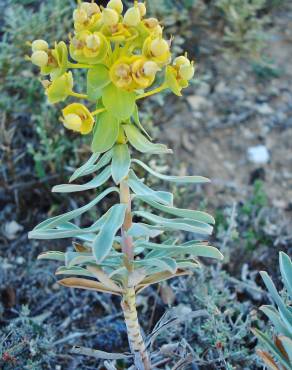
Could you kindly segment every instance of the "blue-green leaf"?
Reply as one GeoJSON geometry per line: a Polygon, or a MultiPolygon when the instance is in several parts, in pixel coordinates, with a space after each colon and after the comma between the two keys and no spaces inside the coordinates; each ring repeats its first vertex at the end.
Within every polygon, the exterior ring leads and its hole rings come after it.
{"type": "Polygon", "coordinates": [[[148,258],[150,259],[144,258],[143,260],[139,261],[135,261],[135,265],[139,267],[155,267],[159,269],[155,270],[158,272],[163,271],[168,271],[174,274],[176,273],[177,269],[177,265],[174,259],[167,257],[163,257],[165,258],[148,258]]]}
{"type": "Polygon", "coordinates": [[[118,88],[113,84],[111,83],[104,88],[102,96],[102,100],[104,105],[106,109],[110,112],[119,120],[125,120],[129,118],[132,114],[134,110],[136,98],[136,94],[133,92],[129,92],[118,88]]]}
{"type": "Polygon", "coordinates": [[[260,310],[264,312],[265,314],[270,320],[273,324],[278,334],[291,335],[292,333],[290,333],[286,325],[284,325],[278,312],[273,306],[269,306],[265,305],[260,307],[260,310]]]}
{"type": "Polygon", "coordinates": [[[119,131],[119,120],[110,112],[104,112],[100,114],[96,129],[94,135],[92,143],[92,150],[95,154],[97,152],[102,153],[112,148],[118,137],[119,131]]]}
{"type": "Polygon", "coordinates": [[[291,260],[288,255],[282,252],[281,251],[279,256],[280,264],[280,269],[283,281],[286,289],[291,299],[292,299],[292,264],[291,260]]]}
{"type": "Polygon", "coordinates": [[[131,124],[127,124],[123,126],[127,137],[129,141],[134,148],[140,152],[144,153],[153,154],[159,154],[172,153],[172,150],[168,149],[165,144],[156,144],[152,143],[139,131],[135,125],[131,124]]]}
{"type": "Polygon", "coordinates": [[[102,172],[87,183],[82,185],[64,184],[53,187],[52,192],[60,193],[64,193],[79,192],[88,190],[92,189],[96,189],[102,185],[110,178],[111,174],[111,168],[112,167],[108,166],[102,172]]]}
{"type": "Polygon", "coordinates": [[[118,204],[112,207],[109,211],[106,218],[105,222],[101,228],[99,233],[93,243],[93,253],[96,260],[99,263],[103,261],[111,250],[114,239],[117,232],[121,227],[124,221],[127,205],[118,204]]]}
{"type": "Polygon", "coordinates": [[[130,236],[137,238],[146,237],[147,239],[150,238],[154,238],[158,236],[164,232],[161,230],[154,230],[149,228],[145,225],[141,225],[140,223],[133,223],[131,227],[128,231],[127,234],[130,236]]]}
{"type": "Polygon", "coordinates": [[[86,171],[89,168],[93,165],[95,164],[95,163],[98,159],[100,155],[99,153],[93,153],[87,162],[79,168],[75,170],[75,171],[72,175],[69,180],[69,182],[72,182],[78,178],[84,175],[86,171]]]}
{"type": "Polygon", "coordinates": [[[138,199],[143,201],[150,205],[151,206],[163,212],[174,215],[179,217],[192,219],[196,221],[214,224],[215,222],[214,218],[210,215],[204,212],[192,210],[175,208],[176,207],[169,207],[161,204],[149,199],[147,196],[137,196],[133,199],[138,199]]]}
{"type": "Polygon", "coordinates": [[[37,258],[40,259],[44,259],[51,260],[60,261],[64,262],[65,260],[65,254],[63,252],[57,251],[48,251],[40,254],[37,258]]]}
{"type": "Polygon", "coordinates": [[[152,138],[151,137],[144,128],[140,121],[139,114],[139,112],[137,104],[136,103],[133,115],[133,119],[138,128],[148,137],[148,139],[152,141],[152,138]]]}
{"type": "Polygon", "coordinates": [[[112,177],[116,184],[118,184],[128,175],[130,167],[131,159],[128,146],[127,144],[116,144],[113,149],[113,155],[111,169],[112,177]]]}
{"type": "Polygon", "coordinates": [[[192,232],[204,235],[210,235],[214,229],[210,225],[200,222],[185,218],[179,219],[167,219],[153,214],[145,211],[136,211],[132,214],[144,218],[152,223],[160,229],[167,230],[179,230],[192,232]]]}
{"type": "Polygon", "coordinates": [[[80,267],[73,266],[69,268],[65,267],[66,266],[62,266],[58,268],[56,272],[56,275],[72,275],[89,277],[93,278],[94,277],[92,273],[90,273],[87,269],[80,267]]]}
{"type": "Polygon", "coordinates": [[[151,174],[156,177],[166,181],[178,183],[191,183],[195,184],[208,183],[211,181],[209,179],[201,176],[168,176],[157,172],[152,169],[144,163],[141,161],[133,158],[132,162],[138,164],[151,174]]]}
{"type": "Polygon", "coordinates": [[[129,173],[128,184],[134,193],[139,196],[146,196],[152,200],[161,203],[168,205],[172,205],[173,203],[173,194],[169,192],[160,191],[156,191],[150,188],[141,181],[135,174],[132,170],[129,173]]]}

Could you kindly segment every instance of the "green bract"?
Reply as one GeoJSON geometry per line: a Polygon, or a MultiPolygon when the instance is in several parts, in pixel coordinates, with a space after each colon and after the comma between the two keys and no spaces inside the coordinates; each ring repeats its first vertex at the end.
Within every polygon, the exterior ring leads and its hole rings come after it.
{"type": "Polygon", "coordinates": [[[33,53],[31,57],[32,62],[41,67],[41,75],[49,75],[49,80],[42,81],[51,104],[62,102],[69,96],[88,102],[88,106],[76,102],[63,107],[61,120],[66,128],[83,135],[92,133],[91,158],[71,175],[70,183],[55,186],[52,192],[67,193],[90,191],[95,195],[91,202],[64,214],[50,218],[37,226],[29,234],[29,238],[48,239],[72,238],[72,248],[65,252],[52,251],[41,254],[39,258],[56,260],[62,263],[56,274],[63,277],[58,281],[62,286],[92,290],[120,296],[133,357],[136,368],[150,370],[150,359],[138,324],[135,300],[136,295],[150,285],[179,276],[191,274],[193,268],[200,267],[199,257],[222,259],[222,254],[215,248],[207,245],[206,240],[213,230],[214,218],[205,212],[175,208],[173,194],[167,191],[153,189],[137,176],[141,169],[163,181],[179,184],[203,184],[210,181],[202,176],[188,176],[178,177],[159,173],[140,160],[132,158],[136,151],[150,155],[172,154],[165,144],[154,143],[140,121],[137,101],[169,88],[178,96],[194,73],[194,66],[185,55],[171,61],[170,41],[163,39],[161,26],[155,18],[145,19],[146,5],[136,1],[123,18],[121,0],[111,0],[107,8],[101,9],[94,3],[80,3],[74,13],[74,34],[70,40],[70,56],[65,42],[58,43],[52,50],[44,40],[32,43],[33,53]],[[86,94],[74,92],[72,69],[87,69],[86,94]],[[93,215],[96,210],[96,219],[87,227],[77,226],[73,221],[87,212],[93,215]],[[99,203],[107,196],[111,196],[111,207],[101,216],[99,203]],[[164,78],[163,83],[155,89],[151,88],[160,72],[164,78]],[[184,230],[194,236],[193,240],[185,243],[183,235],[184,230]],[[161,235],[169,242],[161,243],[161,235]],[[137,208],[142,204],[143,210],[137,208]]]}

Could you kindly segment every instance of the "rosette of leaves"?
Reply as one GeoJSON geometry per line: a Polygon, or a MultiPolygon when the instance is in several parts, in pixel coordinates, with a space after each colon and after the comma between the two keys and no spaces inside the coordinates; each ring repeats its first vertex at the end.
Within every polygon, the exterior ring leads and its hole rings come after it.
{"type": "Polygon", "coordinates": [[[179,184],[204,184],[210,181],[202,176],[172,176],[159,173],[142,161],[133,157],[137,153],[160,155],[173,153],[164,144],[154,143],[139,120],[138,101],[168,88],[179,96],[194,74],[194,64],[184,55],[171,61],[170,43],[162,38],[162,28],[155,18],[145,19],[146,5],[136,2],[122,17],[123,3],[119,0],[111,0],[106,8],[101,9],[94,3],[80,3],[74,13],[75,33],[69,48],[71,56],[77,63],[67,60],[61,64],[67,68],[61,69],[53,53],[46,43],[40,40],[32,44],[34,53],[31,58],[42,67],[41,73],[49,72],[53,67],[59,71],[58,78],[51,74],[51,81],[45,81],[46,92],[51,102],[61,102],[70,96],[86,100],[94,107],[93,111],[79,103],[73,103],[64,108],[62,122],[65,127],[83,135],[93,133],[92,154],[88,161],[73,173],[68,184],[56,185],[52,192],[71,193],[86,191],[96,192],[92,201],[81,207],[42,222],[29,233],[29,238],[42,239],[72,239],[73,250],[65,252],[51,251],[41,254],[38,258],[58,260],[61,264],[56,273],[60,284],[66,287],[86,289],[115,295],[120,297],[126,323],[131,351],[137,369],[151,369],[151,361],[138,322],[136,306],[136,296],[149,286],[179,276],[191,274],[193,269],[200,267],[199,257],[222,259],[222,255],[216,248],[209,246],[206,240],[213,230],[214,218],[205,212],[175,208],[172,192],[153,189],[137,174],[143,170],[163,181],[179,184]],[[116,200],[115,204],[89,226],[81,227],[74,223],[75,219],[99,206],[103,199],[108,196],[116,200]],[[73,80],[67,69],[87,69],[86,95],[73,92],[73,80]],[[156,82],[157,73],[165,74],[159,87],[150,89],[156,82]],[[193,241],[184,242],[182,232],[193,233],[193,241]],[[67,73],[66,78],[60,79],[60,73],[67,73]],[[58,98],[59,90],[67,92],[58,98]],[[100,187],[106,190],[98,192],[100,187]]]}
{"type": "Polygon", "coordinates": [[[261,272],[262,278],[276,306],[268,305],[263,306],[260,308],[269,319],[274,327],[275,334],[274,338],[271,338],[267,335],[257,329],[253,329],[253,331],[262,344],[266,347],[268,351],[258,350],[257,352],[267,366],[273,370],[292,369],[292,311],[291,307],[292,293],[292,264],[291,260],[287,254],[280,252],[279,258],[280,268],[283,283],[288,296],[288,297],[281,296],[278,292],[272,280],[266,272],[261,272]]]}

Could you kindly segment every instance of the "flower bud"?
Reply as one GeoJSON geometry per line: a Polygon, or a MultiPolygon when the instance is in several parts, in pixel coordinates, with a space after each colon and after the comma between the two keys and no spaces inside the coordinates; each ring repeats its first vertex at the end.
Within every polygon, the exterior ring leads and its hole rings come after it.
{"type": "Polygon", "coordinates": [[[144,17],[146,15],[146,11],[147,12],[145,3],[138,3],[137,6],[139,10],[141,17],[144,17]]]}
{"type": "Polygon", "coordinates": [[[191,62],[190,61],[187,57],[183,56],[180,56],[175,58],[173,63],[175,67],[176,66],[180,67],[184,65],[189,66],[190,66],[191,62]]]}
{"type": "Polygon", "coordinates": [[[143,73],[147,76],[154,76],[160,69],[158,65],[154,62],[152,61],[148,61],[144,63],[143,69],[143,73]]]}
{"type": "Polygon", "coordinates": [[[123,4],[121,0],[110,0],[108,4],[107,3],[107,8],[113,9],[114,10],[119,14],[121,14],[123,11],[123,4]]]}
{"type": "Polygon", "coordinates": [[[119,16],[117,12],[115,10],[108,8],[104,8],[102,14],[102,20],[105,25],[109,26],[113,26],[117,24],[118,24],[119,20],[119,16]]]}
{"type": "Polygon", "coordinates": [[[49,47],[48,43],[44,40],[34,40],[32,43],[32,50],[33,52],[38,51],[46,51],[50,48],[49,47]]]}
{"type": "Polygon", "coordinates": [[[154,40],[153,40],[150,46],[151,53],[156,57],[160,57],[161,56],[169,51],[169,45],[167,41],[163,39],[156,39],[154,40]]]}
{"type": "Polygon", "coordinates": [[[32,57],[31,55],[31,60],[33,64],[39,67],[45,67],[48,63],[48,55],[45,51],[39,50],[41,51],[37,51],[33,52],[32,57]]]}
{"type": "Polygon", "coordinates": [[[193,78],[193,77],[195,73],[195,68],[193,64],[187,65],[185,64],[180,67],[179,73],[182,78],[188,81],[193,78]]]}
{"type": "Polygon", "coordinates": [[[86,45],[89,49],[96,50],[100,47],[101,41],[99,36],[95,34],[94,34],[87,36],[86,41],[86,45]]]}
{"type": "Polygon", "coordinates": [[[90,17],[94,14],[99,13],[100,13],[100,9],[98,5],[95,3],[83,2],[82,4],[81,2],[80,9],[84,11],[86,11],[85,12],[89,18],[90,17]]]}
{"type": "Polygon", "coordinates": [[[128,26],[133,27],[135,27],[140,23],[141,19],[140,11],[139,11],[138,7],[133,7],[128,9],[124,16],[124,20],[123,23],[128,26]]]}
{"type": "Polygon", "coordinates": [[[147,28],[148,27],[149,29],[153,29],[159,25],[159,21],[155,18],[147,18],[149,19],[145,19],[144,22],[147,28]]]}
{"type": "Polygon", "coordinates": [[[81,23],[81,24],[85,23],[88,19],[88,17],[87,12],[83,9],[79,8],[75,10],[74,10],[73,14],[73,18],[74,22],[81,23]]]}
{"type": "Polygon", "coordinates": [[[81,118],[77,114],[71,113],[72,114],[65,115],[64,118],[63,123],[65,127],[74,131],[79,131],[82,125],[82,121],[81,118]]]}

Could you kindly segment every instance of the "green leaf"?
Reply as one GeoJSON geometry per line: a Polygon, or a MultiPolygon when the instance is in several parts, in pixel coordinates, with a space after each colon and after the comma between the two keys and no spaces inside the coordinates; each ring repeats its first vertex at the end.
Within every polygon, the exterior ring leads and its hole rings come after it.
{"type": "Polygon", "coordinates": [[[128,92],[122,89],[118,89],[115,85],[111,83],[104,88],[102,96],[102,100],[104,105],[107,110],[119,120],[125,120],[129,118],[133,113],[135,105],[136,94],[133,92],[128,92]]]}
{"type": "Polygon", "coordinates": [[[181,91],[182,88],[179,85],[173,70],[173,68],[168,66],[166,69],[165,77],[165,81],[167,85],[175,95],[180,96],[182,96],[181,91]]]}
{"type": "Polygon", "coordinates": [[[160,191],[156,191],[150,188],[141,181],[135,174],[132,170],[131,170],[129,174],[129,177],[127,181],[128,184],[134,193],[138,196],[146,196],[152,200],[157,201],[155,202],[162,203],[168,205],[172,205],[173,203],[173,194],[169,192],[160,191]]]}
{"type": "Polygon", "coordinates": [[[102,153],[112,148],[118,137],[119,131],[119,121],[111,112],[105,112],[100,114],[99,119],[97,124],[97,128],[94,134],[92,145],[92,151],[102,153]]]}
{"type": "Polygon", "coordinates": [[[156,177],[166,181],[178,183],[191,183],[196,184],[209,183],[210,181],[209,179],[201,176],[168,176],[157,172],[152,169],[144,163],[141,161],[133,158],[132,162],[138,164],[151,174],[156,177]]]}
{"type": "Polygon", "coordinates": [[[89,277],[93,278],[94,277],[93,274],[88,271],[88,270],[81,267],[71,266],[73,267],[68,268],[64,266],[62,266],[58,268],[56,272],[56,275],[72,275],[89,277]]]}
{"type": "Polygon", "coordinates": [[[172,153],[172,150],[168,149],[165,144],[155,144],[150,142],[137,128],[137,127],[132,124],[125,124],[127,125],[123,125],[123,127],[125,131],[127,137],[132,146],[138,151],[143,153],[154,154],[159,154],[172,153]]]}
{"type": "Polygon", "coordinates": [[[135,261],[135,266],[142,267],[148,267],[152,268],[153,267],[157,267],[158,269],[157,273],[158,272],[168,271],[173,274],[175,274],[177,270],[177,265],[174,259],[167,257],[163,257],[165,258],[148,258],[150,259],[144,258],[143,260],[139,261],[135,261]]]}
{"type": "Polygon", "coordinates": [[[81,252],[76,252],[70,251],[65,253],[65,263],[66,267],[71,268],[72,266],[79,265],[83,265],[91,262],[94,263],[95,261],[93,256],[91,253],[81,252]]]}
{"type": "Polygon", "coordinates": [[[55,251],[50,251],[42,253],[38,256],[38,259],[42,259],[51,260],[60,261],[64,262],[65,260],[65,254],[63,252],[55,251]]]}
{"type": "Polygon", "coordinates": [[[141,225],[140,223],[133,223],[131,227],[128,231],[127,234],[130,236],[137,238],[145,237],[148,238],[154,238],[158,236],[164,232],[161,230],[154,230],[149,228],[145,225],[141,225]]]}
{"type": "Polygon", "coordinates": [[[137,126],[148,138],[148,139],[152,141],[152,139],[151,137],[144,128],[140,121],[139,114],[139,112],[137,104],[135,104],[135,107],[133,115],[133,120],[134,122],[137,126]]]}
{"type": "Polygon", "coordinates": [[[279,338],[288,356],[290,363],[290,368],[292,368],[292,339],[288,337],[284,336],[280,336],[279,338]]]}
{"type": "Polygon", "coordinates": [[[260,307],[260,310],[267,316],[274,326],[278,334],[291,335],[292,333],[289,332],[288,328],[284,325],[278,312],[273,306],[272,306],[265,305],[260,307]]]}
{"type": "Polygon", "coordinates": [[[291,260],[288,255],[282,252],[281,251],[279,255],[280,265],[280,269],[283,281],[286,289],[291,299],[292,299],[292,264],[291,260]]]}
{"type": "Polygon", "coordinates": [[[278,293],[276,288],[273,282],[269,276],[266,272],[262,271],[263,272],[260,272],[262,278],[267,288],[273,299],[279,308],[279,309],[283,315],[283,320],[287,320],[287,324],[292,325],[292,313],[288,310],[279,294],[278,293]]]}
{"type": "Polygon", "coordinates": [[[113,149],[113,156],[111,168],[112,177],[116,184],[118,184],[128,175],[130,167],[131,159],[128,146],[127,144],[116,144],[113,149]]]}
{"type": "Polygon", "coordinates": [[[102,96],[102,92],[103,88],[107,86],[110,82],[109,72],[108,70],[104,65],[100,64],[88,70],[87,77],[87,93],[90,100],[95,101],[102,96]]]}
{"type": "Polygon", "coordinates": [[[267,335],[256,329],[253,329],[254,334],[258,337],[260,341],[262,341],[280,363],[289,369],[291,369],[291,365],[290,364],[278,349],[273,342],[269,339],[267,335]]]}
{"type": "Polygon", "coordinates": [[[79,168],[75,170],[71,177],[70,176],[69,182],[72,182],[78,178],[83,176],[87,170],[93,166],[100,156],[100,153],[93,153],[87,162],[79,168]]]}
{"type": "Polygon", "coordinates": [[[93,243],[93,253],[95,258],[98,263],[103,261],[109,253],[113,243],[115,236],[117,232],[121,227],[124,221],[127,205],[117,204],[111,208],[107,214],[106,220],[101,229],[99,233],[93,243]]]}
{"type": "Polygon", "coordinates": [[[40,230],[49,229],[56,226],[66,223],[66,222],[78,217],[89,210],[101,201],[104,197],[113,192],[119,192],[119,189],[115,188],[116,187],[112,187],[107,189],[86,205],[77,209],[58,216],[56,216],[44,221],[35,227],[31,233],[28,234],[32,236],[33,232],[37,230],[40,230]]]}
{"type": "Polygon", "coordinates": [[[99,161],[94,165],[91,166],[87,168],[83,175],[83,176],[91,174],[97,171],[108,164],[109,164],[112,159],[113,150],[111,149],[109,150],[103,154],[99,161]]]}
{"type": "Polygon", "coordinates": [[[204,235],[210,235],[214,229],[210,225],[200,222],[185,218],[181,219],[167,219],[153,214],[145,211],[136,211],[132,214],[144,218],[149,221],[153,223],[157,227],[160,229],[169,230],[179,230],[192,232],[204,235]]]}
{"type": "Polygon", "coordinates": [[[147,196],[135,196],[134,200],[135,199],[141,200],[153,207],[163,212],[180,217],[192,219],[196,221],[214,224],[215,222],[214,218],[210,215],[204,212],[192,210],[175,208],[176,207],[169,207],[161,204],[149,199],[147,196]]]}
{"type": "Polygon", "coordinates": [[[64,184],[53,187],[52,192],[61,193],[66,193],[79,192],[97,188],[104,184],[110,177],[111,175],[111,168],[112,167],[108,166],[98,175],[92,179],[92,180],[85,184],[81,185],[64,184]]]}

